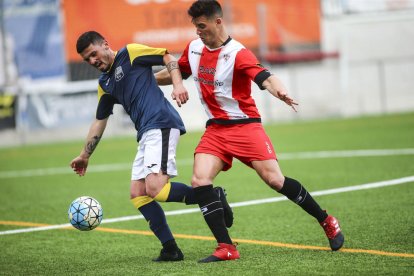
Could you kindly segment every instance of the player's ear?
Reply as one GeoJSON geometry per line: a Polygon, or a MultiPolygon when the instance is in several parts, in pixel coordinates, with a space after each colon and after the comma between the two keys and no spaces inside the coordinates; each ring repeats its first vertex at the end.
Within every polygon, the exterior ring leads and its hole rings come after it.
{"type": "Polygon", "coordinates": [[[217,25],[218,25],[222,24],[222,18],[218,17],[219,18],[215,18],[217,19],[215,20],[217,25]]]}
{"type": "Polygon", "coordinates": [[[105,40],[104,40],[102,45],[103,45],[106,50],[109,49],[109,43],[105,40]]]}

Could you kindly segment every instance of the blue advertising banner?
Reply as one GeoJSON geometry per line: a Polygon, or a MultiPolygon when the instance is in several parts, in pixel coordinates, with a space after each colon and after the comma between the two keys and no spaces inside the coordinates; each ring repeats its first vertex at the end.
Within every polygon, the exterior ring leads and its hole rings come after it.
{"type": "Polygon", "coordinates": [[[19,126],[27,130],[48,129],[62,129],[74,126],[78,126],[84,124],[89,124],[95,117],[95,112],[97,101],[96,91],[84,91],[76,93],[54,94],[31,94],[19,97],[19,108],[18,116],[19,126]]]}
{"type": "Polygon", "coordinates": [[[3,13],[4,29],[7,36],[11,37],[12,41],[14,58],[20,78],[38,79],[60,77],[66,77],[66,70],[63,41],[63,33],[60,21],[60,13],[59,0],[3,0],[3,13]]]}

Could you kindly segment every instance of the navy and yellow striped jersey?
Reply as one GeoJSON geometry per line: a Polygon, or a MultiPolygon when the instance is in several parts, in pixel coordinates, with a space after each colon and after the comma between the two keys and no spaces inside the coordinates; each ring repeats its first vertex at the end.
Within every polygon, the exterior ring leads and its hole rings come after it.
{"type": "Polygon", "coordinates": [[[104,119],[111,115],[114,104],[121,104],[134,123],[137,131],[137,140],[139,141],[143,133],[151,129],[176,128],[180,130],[181,134],[185,134],[185,128],[182,120],[178,113],[171,104],[164,96],[156,81],[152,71],[152,66],[157,65],[163,65],[163,57],[167,50],[163,48],[153,48],[139,44],[129,44],[117,52],[113,63],[108,72],[102,73],[99,79],[98,93],[99,101],[96,114],[96,119],[104,119]]]}

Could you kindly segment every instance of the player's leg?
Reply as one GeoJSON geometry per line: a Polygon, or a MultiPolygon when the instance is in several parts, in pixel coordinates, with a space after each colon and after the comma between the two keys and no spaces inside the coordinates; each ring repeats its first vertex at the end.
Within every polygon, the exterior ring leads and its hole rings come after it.
{"type": "Polygon", "coordinates": [[[332,250],[337,250],[343,245],[343,237],[336,219],[326,214],[302,185],[296,180],[283,175],[277,161],[276,154],[271,141],[265,131],[262,125],[258,123],[252,123],[234,129],[229,135],[232,135],[228,141],[237,141],[228,145],[240,161],[254,168],[259,175],[265,182],[269,186],[284,195],[304,209],[308,213],[317,219],[322,225],[329,240],[332,250]]]}
{"type": "Polygon", "coordinates": [[[142,140],[145,139],[144,161],[144,172],[147,176],[146,187],[146,193],[157,201],[164,202],[183,202],[187,204],[195,204],[194,193],[192,187],[179,182],[170,182],[169,179],[178,175],[175,156],[177,146],[180,136],[180,131],[177,129],[153,129],[144,134],[140,142],[142,145],[142,140]]]}
{"type": "Polygon", "coordinates": [[[173,182],[169,180],[169,176],[164,174],[162,171],[158,173],[151,173],[147,178],[147,187],[148,195],[158,202],[180,202],[184,203],[188,205],[196,204],[193,188],[192,187],[180,182],[173,182]]]}
{"type": "MultiPolygon", "coordinates": [[[[160,202],[182,202],[188,205],[196,203],[194,192],[192,187],[179,182],[168,180],[171,178],[177,176],[176,151],[177,146],[180,136],[180,131],[177,129],[159,129],[150,131],[145,135],[144,168],[146,176],[146,191],[149,196],[160,202]]],[[[225,222],[227,227],[231,227],[233,223],[233,213],[227,201],[225,191],[220,187],[215,187],[214,190],[217,193],[225,211],[225,222]]]]}
{"type": "Polygon", "coordinates": [[[181,251],[178,247],[167,223],[165,215],[160,205],[145,193],[145,182],[142,180],[132,180],[130,189],[131,201],[135,208],[140,211],[148,223],[151,230],[160,241],[163,247],[159,257],[153,260],[156,261],[178,261],[183,260],[183,255],[181,251]]]}
{"type": "Polygon", "coordinates": [[[292,178],[283,176],[277,160],[273,159],[274,160],[252,161],[252,166],[267,185],[278,192],[284,195],[289,199],[298,205],[309,214],[318,220],[318,221],[324,229],[329,241],[332,250],[337,250],[341,248],[344,241],[344,237],[340,229],[338,221],[333,217],[328,215],[325,211],[321,209],[319,205],[300,182],[292,178]]]}
{"type": "MultiPolygon", "coordinates": [[[[147,183],[157,183],[152,190],[149,194],[155,200],[159,202],[182,202],[188,205],[197,204],[193,188],[179,182],[174,182],[167,180],[163,180],[166,175],[164,177],[160,177],[161,172],[158,174],[152,174],[147,177],[152,178],[150,179],[157,178],[159,179],[154,179],[154,182],[147,181],[147,183]]],[[[224,217],[226,227],[230,228],[233,224],[233,213],[231,208],[227,200],[227,195],[225,191],[222,187],[217,186],[213,188],[213,189],[217,195],[223,207],[225,216],[224,217]]]]}
{"type": "Polygon", "coordinates": [[[150,197],[147,195],[145,179],[147,175],[144,164],[144,159],[146,142],[148,141],[146,135],[144,134],[140,142],[138,149],[137,154],[133,163],[131,181],[130,193],[131,201],[137,210],[138,209],[149,223],[150,228],[160,241],[163,247],[160,255],[155,261],[178,261],[183,259],[183,255],[176,243],[169,227],[166,221],[165,215],[160,205],[150,197]]]}
{"type": "Polygon", "coordinates": [[[326,219],[327,215],[320,207],[313,198],[301,184],[297,181],[288,177],[284,177],[279,166],[278,162],[275,160],[265,160],[263,161],[253,161],[252,164],[253,167],[259,175],[269,187],[284,195],[294,202],[300,206],[307,212],[314,217],[320,222],[326,219]]]}
{"type": "Polygon", "coordinates": [[[204,218],[211,231],[216,239],[218,246],[213,254],[204,259],[203,259],[198,262],[210,262],[239,259],[239,253],[233,244],[225,224],[223,205],[213,187],[213,180],[226,164],[223,161],[215,155],[203,153],[196,153],[193,170],[192,185],[194,189],[195,196],[204,218]]]}

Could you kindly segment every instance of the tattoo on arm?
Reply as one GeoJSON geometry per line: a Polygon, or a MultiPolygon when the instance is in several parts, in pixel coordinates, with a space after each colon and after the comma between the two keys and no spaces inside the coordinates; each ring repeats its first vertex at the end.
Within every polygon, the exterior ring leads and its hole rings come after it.
{"type": "Polygon", "coordinates": [[[102,137],[96,136],[94,136],[90,142],[89,140],[85,146],[85,150],[89,155],[93,155],[92,154],[96,148],[101,138],[102,137]]]}
{"type": "Polygon", "coordinates": [[[166,65],[168,72],[172,72],[171,71],[179,68],[178,65],[179,64],[175,61],[172,61],[170,62],[166,65]]]}

